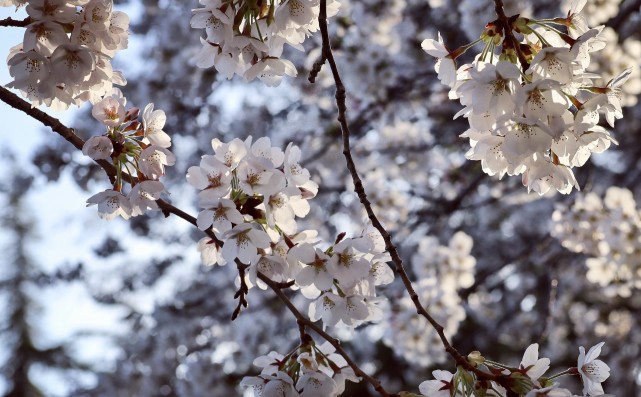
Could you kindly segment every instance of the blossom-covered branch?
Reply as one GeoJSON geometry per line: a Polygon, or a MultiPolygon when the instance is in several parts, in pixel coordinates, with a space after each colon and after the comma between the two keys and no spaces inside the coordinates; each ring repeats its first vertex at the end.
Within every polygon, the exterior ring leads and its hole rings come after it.
{"type": "Polygon", "coordinates": [[[438,334],[447,352],[454,358],[457,363],[466,369],[475,373],[482,379],[489,380],[496,380],[496,376],[479,370],[475,367],[451,345],[444,332],[444,327],[433,318],[421,303],[404,268],[403,262],[390,235],[377,218],[368,199],[351,154],[350,143],[350,131],[347,119],[346,91],[341,79],[339,71],[332,53],[325,10],[326,0],[321,0],[321,10],[319,18],[319,22],[322,39],[322,47],[323,57],[329,63],[336,87],[336,103],[338,110],[338,120],[341,127],[343,143],[343,153],[347,162],[347,166],[353,181],[355,191],[364,207],[372,224],[382,236],[385,242],[385,249],[389,252],[396,269],[416,308],[419,315],[424,316],[438,334]]]}
{"type": "Polygon", "coordinates": [[[335,348],[337,352],[343,356],[351,368],[354,370],[355,374],[364,379],[373,386],[375,390],[383,396],[390,396],[379,380],[367,374],[353,361],[349,355],[343,348],[339,340],[334,338],[303,315],[297,309],[277,284],[260,272],[259,278],[268,285],[296,318],[300,322],[311,329],[326,340],[335,348]]]}

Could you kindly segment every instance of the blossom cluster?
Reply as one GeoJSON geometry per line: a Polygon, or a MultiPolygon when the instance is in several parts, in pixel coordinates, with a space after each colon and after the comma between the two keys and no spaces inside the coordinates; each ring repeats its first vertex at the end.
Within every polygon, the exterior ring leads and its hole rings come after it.
{"type": "Polygon", "coordinates": [[[440,81],[450,88],[450,98],[459,100],[464,107],[455,117],[462,115],[467,118],[471,127],[460,136],[469,138],[471,148],[466,155],[468,159],[481,161],[483,171],[490,175],[521,175],[524,186],[542,195],[552,189],[565,194],[579,187],[571,168],[583,166],[592,154],[603,152],[615,141],[607,130],[599,125],[600,114],[604,114],[609,125],[614,126],[615,119],[622,117],[619,91],[633,70],[627,69],[601,87],[592,81],[599,76],[587,72],[591,59],[591,53],[604,49],[603,26],[589,29],[580,13],[586,1],[576,0],[565,18],[538,20],[515,16],[509,20],[509,28],[514,31],[508,37],[500,20],[489,23],[480,40],[453,51],[447,50],[439,33],[439,40],[425,39],[421,45],[427,53],[438,58],[435,68],[440,81]],[[456,58],[480,41],[485,42],[485,48],[473,63],[463,65],[457,69],[456,58]],[[512,40],[518,41],[513,34],[521,35],[522,40],[515,45],[512,40]],[[495,48],[500,45],[502,49],[500,54],[495,54],[495,48]],[[559,26],[567,28],[567,33],[560,31],[559,26]]]}
{"type": "Polygon", "coordinates": [[[158,180],[165,174],[165,167],[175,165],[175,156],[168,149],[171,145],[171,137],[162,130],[167,119],[163,110],[154,110],[154,103],[147,104],[143,112],[141,121],[137,120],[140,112],[138,108],[126,109],[126,99],[118,89],[114,88],[110,94],[93,106],[92,115],[108,129],[105,134],[88,139],[83,147],[83,153],[95,160],[109,161],[114,165],[116,172],[113,188],[97,194],[87,199],[87,205],[98,205],[98,211],[101,218],[109,220],[121,215],[125,219],[143,214],[148,210],[159,210],[156,201],[165,190],[164,184],[158,180]],[[125,195],[122,188],[125,183],[131,183],[131,190],[125,195]]]}
{"type": "MultiPolygon", "coordinates": [[[[281,57],[285,43],[299,50],[303,50],[302,44],[308,36],[319,29],[318,20],[320,8],[320,0],[271,0],[258,2],[250,1],[200,0],[203,8],[194,9],[191,24],[192,28],[205,29],[206,39],[201,38],[202,49],[196,57],[196,65],[203,68],[215,67],[218,72],[230,79],[236,74],[242,76],[247,80],[258,78],[271,87],[279,85],[284,75],[297,76],[297,70],[292,62],[281,57]]],[[[335,0],[329,0],[327,6],[327,16],[334,16],[338,11],[339,3],[335,0]]]]}
{"type": "MultiPolygon", "coordinates": [[[[412,256],[412,270],[416,277],[415,288],[420,300],[443,327],[447,338],[455,335],[461,322],[465,319],[465,313],[457,290],[471,286],[474,281],[475,258],[470,255],[473,243],[472,238],[463,232],[457,232],[452,237],[447,246],[440,245],[435,237],[427,236],[421,239],[417,252],[412,256]]],[[[396,301],[386,313],[385,331],[383,341],[407,361],[426,367],[435,363],[445,361],[447,357],[438,335],[423,316],[417,315],[415,305],[408,296],[396,301]]]]}
{"type": "Polygon", "coordinates": [[[576,366],[553,376],[543,377],[550,367],[550,358],[539,358],[539,347],[536,343],[529,346],[517,368],[487,360],[477,352],[473,352],[466,358],[477,367],[486,367],[494,373],[500,373],[503,377],[501,384],[486,381],[480,382],[475,380],[471,374],[460,368],[455,374],[442,370],[433,371],[434,380],[428,380],[421,383],[419,389],[422,395],[429,397],[453,397],[475,395],[483,395],[489,397],[504,397],[508,396],[533,397],[541,396],[556,397],[578,397],[569,390],[560,386],[556,379],[563,375],[580,375],[583,385],[582,396],[601,397],[614,397],[605,394],[601,383],[609,377],[610,369],[607,364],[597,358],[600,354],[604,341],[592,347],[586,354],[583,346],[579,347],[579,354],[576,366]]]}
{"type": "Polygon", "coordinates": [[[589,255],[586,264],[588,268],[587,277],[590,282],[600,285],[606,294],[630,297],[634,290],[641,289],[641,215],[631,191],[625,188],[609,187],[603,200],[595,192],[578,197],[571,207],[560,205],[554,213],[551,234],[561,242],[563,246],[572,251],[589,255]]]}
{"type": "Polygon", "coordinates": [[[199,189],[198,202],[202,209],[197,218],[197,226],[202,230],[211,230],[216,238],[205,237],[198,243],[204,263],[222,265],[236,261],[248,265],[247,280],[250,284],[266,288],[258,278],[258,271],[275,282],[292,283],[306,298],[314,300],[309,307],[309,316],[314,321],[322,319],[325,326],[340,326],[355,327],[363,322],[382,318],[375,287],[393,281],[392,271],[385,263],[390,259],[384,252],[384,242],[373,226],[365,230],[360,237],[346,238],[342,233],[330,247],[321,250],[314,231],[299,232],[296,217],[305,217],[310,209],[307,201],[316,195],[319,186],[310,179],[310,172],[300,165],[301,150],[290,142],[285,151],[271,145],[270,138],[264,137],[255,141],[250,137],[244,142],[237,138],[226,144],[217,139],[211,140],[215,155],[204,155],[199,166],[190,167],[187,176],[188,183],[199,189]]]}
{"type": "MultiPolygon", "coordinates": [[[[26,27],[23,42],[13,47],[8,56],[9,71],[14,80],[7,85],[17,89],[36,106],[43,104],[62,111],[73,104],[78,106],[88,100],[95,103],[112,89],[113,84],[124,85],[126,81],[120,72],[113,70],[111,60],[117,51],[127,48],[129,17],[123,12],[113,10],[113,0],[78,0],[74,1],[58,0],[29,0],[26,9],[30,22],[26,27]]],[[[5,2],[1,5],[11,5],[5,2]]]]}
{"type": "Polygon", "coordinates": [[[344,358],[334,352],[334,347],[327,342],[317,346],[314,341],[304,344],[285,356],[273,351],[267,355],[259,357],[254,360],[254,365],[262,368],[260,376],[246,376],[241,382],[241,386],[250,388],[254,391],[254,396],[269,397],[283,396],[288,397],[334,397],[340,395],[345,389],[345,381],[359,382],[360,378],[356,376],[352,368],[348,366],[344,358]]]}

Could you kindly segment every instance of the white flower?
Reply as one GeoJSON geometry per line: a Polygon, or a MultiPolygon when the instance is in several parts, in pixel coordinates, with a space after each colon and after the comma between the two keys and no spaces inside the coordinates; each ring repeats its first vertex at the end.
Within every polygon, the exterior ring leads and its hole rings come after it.
{"type": "Polygon", "coordinates": [[[215,157],[210,155],[206,155],[201,158],[200,166],[193,166],[188,169],[187,179],[190,184],[198,189],[203,190],[199,195],[200,198],[210,200],[224,197],[230,192],[232,176],[229,168],[215,157]]]}
{"type": "Polygon", "coordinates": [[[362,254],[354,250],[353,243],[355,242],[351,239],[345,239],[334,246],[333,254],[328,265],[330,272],[339,282],[342,287],[350,288],[358,281],[369,276],[370,266],[369,262],[363,258],[362,254]]]}
{"type": "Polygon", "coordinates": [[[300,395],[302,397],[334,397],[338,395],[338,390],[337,385],[333,379],[323,372],[318,371],[316,372],[304,372],[302,376],[299,379],[296,385],[297,389],[301,390],[300,395]]]}
{"type": "Polygon", "coordinates": [[[283,164],[284,157],[284,153],[280,148],[271,146],[271,142],[270,138],[266,137],[262,137],[257,140],[252,144],[251,143],[251,135],[245,143],[249,146],[250,143],[251,145],[250,153],[256,158],[266,160],[273,168],[277,168],[283,164]]]}
{"type": "Polygon", "coordinates": [[[290,249],[287,256],[288,262],[296,264],[301,263],[305,265],[295,276],[296,283],[301,287],[302,294],[309,299],[313,299],[319,296],[322,291],[330,290],[333,284],[333,276],[329,271],[327,265],[329,261],[329,256],[319,249],[307,243],[303,243],[290,249]]]}
{"type": "Polygon", "coordinates": [[[548,115],[561,115],[569,106],[569,101],[565,95],[561,92],[561,86],[559,82],[548,79],[534,81],[533,82],[520,87],[516,91],[515,98],[516,112],[522,114],[527,118],[533,122],[540,120],[547,121],[548,115]]]}
{"type": "Polygon", "coordinates": [[[508,162],[515,166],[522,164],[524,160],[536,153],[543,153],[550,149],[553,139],[546,127],[540,120],[534,122],[530,122],[526,119],[516,117],[512,117],[500,124],[497,130],[499,134],[505,137],[502,146],[502,152],[508,162]]]}
{"type": "Polygon", "coordinates": [[[602,342],[589,349],[587,355],[583,346],[579,347],[579,354],[577,367],[584,386],[583,391],[583,395],[596,396],[604,394],[604,393],[601,383],[607,379],[610,374],[610,368],[602,361],[596,359],[600,354],[604,342],[602,342]]]}
{"type": "Polygon", "coordinates": [[[590,63],[590,52],[598,51],[604,48],[608,40],[601,35],[604,27],[603,25],[591,29],[586,32],[581,34],[571,48],[571,52],[574,56],[576,61],[580,66],[583,69],[587,68],[590,63]]]}
{"type": "Polygon", "coordinates": [[[270,240],[268,236],[264,231],[253,226],[251,224],[243,223],[236,226],[224,234],[224,245],[222,253],[224,259],[228,262],[233,262],[237,257],[243,264],[248,264],[257,259],[258,254],[257,249],[262,248],[264,249],[270,247],[270,240]]]}
{"type": "Polygon", "coordinates": [[[43,21],[37,21],[28,25],[25,32],[23,41],[24,51],[35,50],[44,56],[51,56],[54,51],[61,45],[69,43],[69,39],[61,24],[45,20],[43,21]]]}
{"type": "Polygon", "coordinates": [[[438,41],[431,39],[425,39],[421,44],[422,49],[430,55],[436,57],[438,59],[435,65],[435,70],[438,74],[438,78],[442,84],[447,85],[451,89],[456,81],[456,65],[454,59],[449,54],[449,52],[445,46],[439,31],[438,36],[438,41]]]}
{"type": "Polygon", "coordinates": [[[237,138],[228,143],[224,143],[215,137],[211,142],[212,147],[215,153],[215,158],[224,164],[232,170],[236,168],[241,160],[247,155],[247,149],[245,143],[237,138]]]}
{"type": "Polygon", "coordinates": [[[249,81],[253,80],[257,77],[267,85],[274,87],[279,85],[284,75],[287,75],[293,77],[297,76],[297,71],[294,65],[291,61],[285,59],[270,57],[266,57],[253,64],[244,74],[244,78],[249,81]]]}
{"type": "Polygon", "coordinates": [[[255,194],[263,195],[270,194],[274,189],[276,178],[271,178],[281,172],[274,169],[268,169],[265,163],[256,159],[247,159],[239,164],[236,170],[239,183],[239,187],[242,191],[251,196],[255,194]]]}
{"type": "Polygon", "coordinates": [[[533,190],[542,195],[546,193],[553,187],[562,194],[569,194],[573,187],[580,191],[578,183],[571,169],[563,164],[555,164],[547,159],[540,158],[540,156],[535,160],[529,160],[526,162],[527,170],[523,173],[522,180],[523,185],[528,187],[528,191],[533,190]]]}
{"type": "Polygon", "coordinates": [[[140,182],[133,187],[128,196],[130,202],[132,207],[132,216],[142,215],[148,210],[158,211],[158,206],[156,202],[160,197],[161,193],[165,191],[164,185],[158,181],[146,180],[141,182],[140,182]]]}
{"type": "Polygon", "coordinates": [[[223,267],[227,263],[222,256],[222,251],[220,246],[216,242],[216,241],[208,237],[205,237],[198,241],[197,249],[200,253],[202,263],[207,266],[211,266],[217,264],[223,267]]]}
{"type": "Polygon", "coordinates": [[[525,374],[527,374],[533,381],[538,383],[538,379],[549,369],[550,365],[550,358],[538,358],[538,344],[534,343],[529,346],[526,350],[524,354],[523,358],[520,364],[520,369],[525,370],[525,374]]]}
{"type": "Polygon", "coordinates": [[[228,199],[220,198],[212,198],[208,196],[199,196],[199,206],[207,209],[199,213],[197,219],[197,225],[200,230],[205,230],[212,226],[214,231],[218,236],[232,229],[232,224],[240,224],[244,222],[242,214],[238,211],[234,202],[228,199]]]}
{"type": "Polygon", "coordinates": [[[12,56],[7,57],[10,75],[15,79],[10,85],[19,89],[30,84],[38,85],[41,83],[45,84],[50,72],[50,64],[49,59],[34,50],[22,51],[17,52],[12,56]]]}
{"type": "Polygon", "coordinates": [[[30,0],[26,8],[26,11],[33,20],[49,20],[61,23],[72,23],[76,16],[76,8],[65,1],[61,0],[30,0]]]}
{"type": "Polygon", "coordinates": [[[490,176],[498,174],[501,179],[507,172],[511,175],[518,174],[520,169],[517,171],[516,167],[509,164],[503,152],[503,146],[505,137],[492,134],[491,132],[481,132],[473,129],[469,129],[459,136],[469,138],[471,147],[465,155],[468,160],[481,160],[482,170],[490,176]]]}
{"type": "Polygon", "coordinates": [[[450,397],[450,393],[452,389],[452,379],[454,374],[447,371],[441,370],[436,370],[432,372],[433,377],[434,375],[435,380],[431,380],[422,382],[419,386],[419,390],[424,396],[435,397],[450,397]]]}
{"type": "Polygon", "coordinates": [[[94,118],[106,126],[111,127],[119,127],[124,121],[126,113],[125,104],[126,106],[126,101],[119,89],[114,89],[112,95],[106,97],[94,105],[92,109],[92,114],[94,118]]]}
{"type": "Polygon", "coordinates": [[[111,153],[113,153],[113,145],[111,139],[105,136],[93,136],[87,140],[83,146],[82,151],[84,155],[88,156],[94,160],[110,160],[111,153]]]}
{"type": "Polygon", "coordinates": [[[128,198],[120,192],[112,190],[107,190],[90,197],[87,201],[87,206],[98,204],[98,211],[101,218],[106,220],[110,220],[120,215],[125,219],[128,219],[132,214],[132,209],[128,198]]]}
{"type": "Polygon", "coordinates": [[[83,9],[84,20],[89,26],[90,30],[97,32],[101,32],[108,29],[113,6],[113,0],[90,0],[83,9]]]}
{"type": "Polygon", "coordinates": [[[461,104],[472,107],[472,113],[479,114],[489,112],[495,119],[504,114],[512,115],[514,108],[514,92],[519,82],[520,72],[517,66],[507,61],[499,61],[496,65],[484,62],[477,62],[474,67],[469,71],[471,79],[464,82],[457,86],[455,91],[460,98],[461,104]]]}
{"type": "Polygon", "coordinates": [[[290,269],[288,265],[282,257],[278,255],[261,255],[258,261],[253,261],[247,272],[248,279],[252,285],[256,285],[263,290],[267,289],[267,285],[258,279],[258,274],[259,272],[271,280],[277,282],[285,282],[289,279],[290,269]]]}
{"type": "Polygon", "coordinates": [[[51,56],[51,75],[54,80],[61,83],[76,85],[89,79],[91,73],[95,67],[94,55],[85,47],[75,44],[68,43],[58,46],[53,52],[51,56]]]}
{"type": "Polygon", "coordinates": [[[568,48],[558,47],[547,47],[540,50],[533,59],[527,73],[532,74],[535,80],[552,79],[563,84],[568,84],[573,80],[572,64],[574,56],[568,48]]]}
{"type": "Polygon", "coordinates": [[[193,15],[190,22],[191,28],[196,28],[205,29],[207,34],[207,40],[212,42],[221,44],[231,39],[233,35],[233,7],[227,7],[225,12],[221,11],[222,2],[215,2],[203,8],[192,10],[193,15]]]}
{"type": "Polygon", "coordinates": [[[310,178],[310,174],[308,170],[300,165],[301,151],[299,147],[289,143],[284,154],[284,165],[283,169],[289,183],[292,183],[293,185],[300,186],[308,182],[310,178]]]}
{"type": "Polygon", "coordinates": [[[164,110],[154,110],[154,103],[149,103],[145,108],[143,112],[143,126],[145,137],[148,143],[156,145],[160,147],[167,148],[171,146],[171,139],[168,134],[162,130],[166,121],[166,116],[164,110]]]}
{"type": "Polygon", "coordinates": [[[274,375],[263,375],[256,377],[244,377],[240,383],[240,387],[249,387],[253,388],[255,397],[296,397],[299,395],[294,387],[292,378],[284,372],[279,371],[274,375]]]}
{"type": "Polygon", "coordinates": [[[291,27],[305,26],[313,22],[317,17],[319,10],[318,8],[319,0],[285,0],[275,10],[274,16],[276,24],[281,31],[291,27]]]}
{"type": "Polygon", "coordinates": [[[341,323],[349,327],[356,326],[368,318],[370,313],[362,295],[350,295],[343,297],[331,292],[326,292],[309,305],[309,316],[312,321],[316,321],[322,318],[324,326],[335,326],[341,323]]]}
{"type": "Polygon", "coordinates": [[[284,362],[284,356],[276,351],[271,351],[268,355],[260,356],[253,360],[253,365],[262,368],[261,373],[263,375],[272,375],[277,373],[279,368],[284,362]]]}
{"type": "MultiPolygon", "coordinates": [[[[570,20],[569,31],[572,37],[576,37],[581,34],[588,30],[588,26],[586,21],[584,17],[578,14],[582,11],[587,1],[588,0],[571,0],[569,8],[567,15],[567,19],[570,20]]],[[[566,0],[566,4],[568,1],[566,0]]]]}
{"type": "Polygon", "coordinates": [[[139,168],[147,177],[157,179],[165,174],[165,166],[173,166],[176,160],[175,156],[168,150],[159,146],[151,145],[141,152],[140,157],[139,168]]]}

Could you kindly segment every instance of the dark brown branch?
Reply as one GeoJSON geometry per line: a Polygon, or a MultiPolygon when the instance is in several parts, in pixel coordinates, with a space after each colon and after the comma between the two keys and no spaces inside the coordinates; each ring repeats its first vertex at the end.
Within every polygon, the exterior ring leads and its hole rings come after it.
{"type": "Polygon", "coordinates": [[[338,115],[337,119],[340,124],[343,138],[343,154],[346,160],[347,166],[352,178],[356,193],[365,209],[372,224],[381,234],[385,242],[385,246],[395,265],[396,270],[400,277],[413,302],[418,314],[426,318],[437,333],[447,352],[453,357],[457,364],[467,370],[476,374],[479,379],[486,380],[496,380],[497,376],[482,371],[475,367],[451,345],[444,332],[444,327],[435,320],[422,305],[417,294],[414,289],[404,267],[403,262],[389,233],[377,218],[368,199],[351,154],[350,143],[350,130],[347,120],[346,91],[341,79],[332,51],[328,32],[326,8],[326,0],[321,0],[320,5],[319,25],[322,37],[322,57],[328,61],[336,87],[336,103],[338,110],[338,115]]]}
{"type": "Polygon", "coordinates": [[[0,26],[9,27],[25,27],[31,23],[31,21],[30,17],[28,17],[23,20],[15,20],[10,17],[7,18],[2,20],[0,20],[0,26]]]}
{"type": "Polygon", "coordinates": [[[232,314],[231,319],[233,321],[238,317],[243,307],[246,308],[248,307],[248,302],[246,298],[249,288],[246,283],[245,278],[245,272],[249,265],[243,264],[239,259],[235,259],[240,280],[240,284],[237,291],[234,295],[234,299],[238,299],[238,303],[235,309],[232,314]]]}
{"type": "Polygon", "coordinates": [[[32,107],[32,105],[4,87],[0,86],[0,99],[12,107],[22,111],[28,115],[44,124],[60,135],[78,149],[81,150],[84,144],[84,140],[77,136],[72,128],[67,127],[64,125],[57,119],[36,108],[32,107]]]}
{"type": "Polygon", "coordinates": [[[299,325],[302,324],[315,332],[330,343],[354,371],[356,375],[362,378],[373,386],[376,391],[383,396],[395,397],[384,389],[379,380],[367,374],[353,361],[349,355],[343,348],[339,340],[334,338],[328,334],[310,320],[301,314],[291,301],[279,287],[279,285],[260,272],[258,274],[259,279],[269,286],[295,317],[299,325]]]}
{"type": "MultiPolygon", "coordinates": [[[[0,86],[0,100],[14,108],[22,111],[36,120],[49,127],[79,150],[83,148],[85,141],[76,134],[73,128],[70,128],[61,123],[59,120],[36,108],[32,107],[32,105],[4,87],[0,86]]],[[[196,226],[196,218],[192,216],[163,200],[157,200],[158,206],[166,216],[173,214],[196,226]]],[[[112,184],[116,174],[116,168],[109,162],[104,160],[100,160],[96,162],[101,166],[112,181],[112,184]]],[[[212,231],[207,231],[208,236],[218,241],[212,231]]],[[[130,182],[135,179],[126,174],[122,176],[130,182]]]]}
{"type": "Polygon", "coordinates": [[[498,17],[498,21],[502,28],[504,35],[504,42],[515,50],[523,71],[526,71],[529,67],[529,63],[520,48],[520,44],[513,34],[512,25],[509,19],[506,15],[504,11],[504,6],[502,0],[494,0],[495,6],[495,11],[498,17]]]}

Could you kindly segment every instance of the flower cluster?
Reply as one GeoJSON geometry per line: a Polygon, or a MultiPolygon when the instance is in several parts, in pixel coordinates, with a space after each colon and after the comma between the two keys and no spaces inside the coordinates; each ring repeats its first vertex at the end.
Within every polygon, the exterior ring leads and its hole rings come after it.
{"type": "Polygon", "coordinates": [[[111,59],[117,51],[127,47],[129,18],[124,12],[113,11],[113,0],[68,1],[64,0],[30,0],[26,7],[30,23],[26,28],[23,42],[12,48],[8,57],[9,71],[14,80],[7,85],[17,89],[36,106],[43,104],[59,110],[66,109],[72,104],[79,105],[88,100],[95,103],[112,89],[113,84],[124,85],[126,81],[120,72],[112,70],[111,59]]]}
{"type": "Polygon", "coordinates": [[[578,197],[571,207],[559,206],[553,215],[551,234],[561,241],[562,245],[570,250],[591,256],[586,262],[588,268],[587,279],[603,287],[606,294],[630,297],[634,289],[641,289],[641,216],[631,191],[623,188],[609,187],[603,200],[594,192],[578,197]]]}
{"type": "Polygon", "coordinates": [[[164,185],[158,179],[165,174],[165,167],[175,165],[175,156],[167,148],[171,146],[171,138],[162,130],[167,119],[163,110],[154,110],[153,102],[147,105],[142,113],[142,121],[138,121],[139,108],[126,109],[126,99],[118,89],[114,88],[110,94],[93,106],[92,115],[108,128],[105,134],[88,139],[83,147],[83,153],[96,161],[100,160],[112,162],[116,170],[116,177],[114,181],[113,188],[97,194],[87,200],[88,206],[97,204],[100,217],[109,220],[121,215],[125,219],[143,214],[148,210],[159,210],[156,201],[165,190],[164,185]],[[122,188],[125,183],[131,183],[131,190],[125,195],[122,188]]]}
{"type": "MultiPolygon", "coordinates": [[[[297,72],[293,63],[281,57],[285,43],[300,50],[306,37],[318,30],[319,0],[288,0],[248,1],[200,0],[204,8],[194,9],[191,21],[191,27],[206,30],[206,39],[201,38],[202,48],[196,58],[196,65],[203,68],[215,67],[217,71],[230,79],[236,74],[242,76],[247,80],[258,78],[271,87],[279,85],[284,75],[296,76],[297,72]]],[[[327,17],[337,14],[339,3],[334,0],[329,0],[327,6],[327,17]]]]}
{"type": "Polygon", "coordinates": [[[609,376],[610,369],[602,360],[598,360],[604,341],[592,347],[586,354],[583,346],[579,347],[579,356],[577,362],[577,366],[555,375],[548,377],[543,377],[550,367],[550,360],[546,358],[539,358],[539,347],[536,343],[528,346],[518,367],[513,367],[487,360],[476,351],[468,355],[468,360],[478,367],[485,367],[494,373],[500,373],[503,377],[499,383],[483,381],[477,381],[474,375],[460,368],[455,374],[442,370],[433,371],[434,380],[428,380],[421,383],[419,389],[422,395],[430,397],[453,397],[475,395],[481,395],[489,397],[504,397],[508,396],[533,397],[541,396],[556,397],[578,397],[569,390],[561,387],[554,380],[564,375],[580,375],[583,385],[582,396],[601,397],[613,397],[609,395],[605,395],[601,383],[605,381],[609,376]]]}
{"type": "Polygon", "coordinates": [[[201,190],[198,195],[199,206],[204,209],[198,214],[197,225],[202,230],[211,229],[216,238],[205,237],[198,243],[203,263],[223,265],[237,260],[248,265],[247,280],[251,286],[265,287],[258,279],[258,272],[277,282],[291,282],[306,298],[315,300],[309,306],[309,317],[314,321],[322,319],[325,326],[342,326],[354,327],[365,321],[382,318],[374,287],[393,281],[392,271],[386,264],[388,257],[384,252],[384,243],[380,234],[371,227],[365,230],[361,236],[350,239],[341,234],[332,246],[323,250],[317,245],[316,234],[308,231],[299,232],[295,217],[305,217],[310,209],[307,200],[315,196],[319,187],[310,178],[309,172],[299,164],[301,153],[299,148],[290,143],[284,152],[272,146],[269,138],[264,137],[253,142],[251,137],[244,142],[237,138],[226,144],[214,138],[212,145],[215,155],[204,155],[199,166],[189,167],[187,178],[191,185],[201,190]]]}
{"type": "MultiPolygon", "coordinates": [[[[445,335],[450,337],[456,334],[460,323],[466,318],[457,289],[471,286],[474,281],[474,269],[476,261],[470,254],[473,243],[471,237],[461,231],[452,236],[447,246],[441,246],[436,238],[427,235],[420,241],[417,253],[412,258],[412,269],[417,278],[416,291],[422,303],[430,308],[430,312],[444,328],[445,335]]],[[[407,361],[425,366],[444,361],[447,357],[442,348],[440,338],[424,317],[417,314],[414,304],[409,297],[404,297],[396,302],[387,313],[387,322],[384,337],[384,343],[393,348],[396,353],[402,355],[407,361]]]]}
{"type": "Polygon", "coordinates": [[[286,356],[284,356],[272,350],[268,355],[259,357],[254,360],[254,365],[262,368],[260,376],[245,377],[241,382],[241,386],[253,389],[255,396],[266,397],[296,397],[334,397],[340,395],[345,389],[345,381],[359,382],[360,378],[356,376],[352,368],[348,366],[344,358],[334,352],[334,347],[327,342],[317,347],[313,340],[303,344],[286,356]]]}
{"type": "Polygon", "coordinates": [[[584,165],[592,153],[604,152],[615,141],[605,129],[598,125],[601,112],[610,126],[614,126],[614,120],[623,116],[619,96],[620,87],[630,75],[631,69],[626,70],[601,87],[593,84],[594,75],[586,72],[591,60],[591,53],[603,49],[606,44],[601,34],[604,26],[589,29],[579,13],[585,4],[584,0],[574,2],[566,17],[546,20],[533,20],[515,16],[509,20],[509,29],[523,35],[522,43],[513,44],[514,34],[507,35],[501,19],[490,23],[478,41],[453,51],[447,50],[441,38],[423,40],[422,47],[427,53],[438,58],[435,68],[442,83],[450,87],[450,97],[458,99],[465,106],[455,117],[462,115],[468,119],[470,128],[460,136],[470,139],[471,148],[466,155],[468,159],[481,161],[483,171],[490,175],[522,175],[523,184],[542,195],[552,189],[567,194],[574,188],[579,188],[571,168],[584,165]],[[466,64],[457,69],[455,59],[479,41],[485,42],[485,48],[472,64],[466,64]],[[554,25],[567,27],[567,33],[562,32],[554,25]],[[495,49],[500,44],[502,48],[501,53],[495,55],[495,49]]]}

